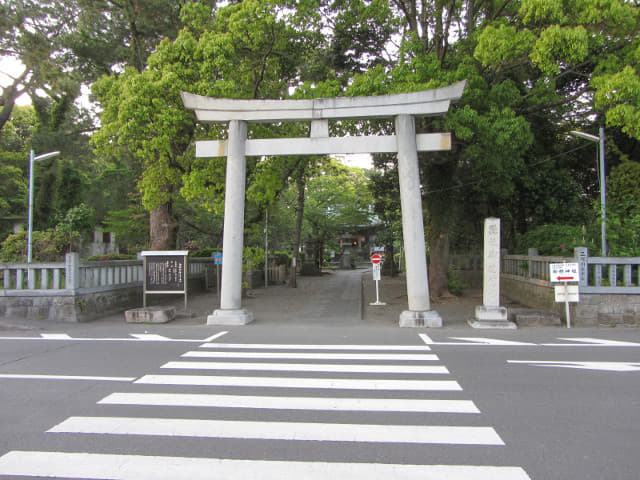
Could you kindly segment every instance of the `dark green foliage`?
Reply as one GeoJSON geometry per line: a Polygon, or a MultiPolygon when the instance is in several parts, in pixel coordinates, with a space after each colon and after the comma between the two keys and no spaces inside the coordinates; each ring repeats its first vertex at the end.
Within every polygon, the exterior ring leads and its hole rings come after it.
{"type": "Polygon", "coordinates": [[[97,255],[87,258],[87,261],[107,261],[128,260],[134,260],[138,257],[134,254],[118,254],[111,253],[103,255],[97,255]]]}
{"type": "MultiPolygon", "coordinates": [[[[32,235],[33,262],[59,262],[64,261],[64,255],[68,252],[69,240],[68,235],[60,231],[34,231],[32,235]]],[[[2,247],[0,251],[0,259],[4,262],[26,262],[27,258],[27,232],[22,232],[9,235],[2,243],[2,247]]]]}
{"type": "Polygon", "coordinates": [[[447,288],[450,293],[456,296],[462,296],[469,286],[461,280],[457,271],[455,270],[449,269],[448,272],[447,288]]]}
{"type": "Polygon", "coordinates": [[[549,224],[536,227],[523,234],[517,236],[517,247],[515,253],[522,254],[526,254],[529,248],[537,248],[539,255],[572,256],[574,247],[586,246],[593,250],[594,246],[593,238],[589,236],[589,231],[586,227],[556,224],[549,224]]]}

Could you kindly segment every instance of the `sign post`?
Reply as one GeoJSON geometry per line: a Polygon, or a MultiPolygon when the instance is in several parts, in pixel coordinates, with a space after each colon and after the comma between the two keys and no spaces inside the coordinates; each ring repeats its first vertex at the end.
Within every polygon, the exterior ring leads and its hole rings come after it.
{"type": "Polygon", "coordinates": [[[569,302],[579,302],[579,285],[569,285],[568,282],[579,282],[580,277],[579,272],[579,263],[558,263],[554,264],[550,264],[550,282],[563,282],[564,286],[555,286],[555,302],[565,302],[565,309],[567,320],[567,328],[571,328],[571,324],[569,302]]]}
{"type": "Polygon", "coordinates": [[[146,307],[146,296],[149,294],[184,294],[184,302],[185,312],[187,309],[187,277],[188,267],[187,263],[188,251],[142,251],[144,269],[143,288],[143,306],[146,307]]]}
{"type": "Polygon", "coordinates": [[[371,258],[372,265],[373,269],[373,280],[375,281],[376,291],[376,302],[369,304],[375,306],[383,306],[387,304],[379,301],[379,282],[381,278],[381,265],[382,259],[379,254],[374,254],[371,258]]]}
{"type": "Polygon", "coordinates": [[[216,282],[218,298],[220,298],[221,288],[221,282],[220,267],[222,264],[222,252],[215,252],[214,255],[214,262],[216,266],[216,282]]]}

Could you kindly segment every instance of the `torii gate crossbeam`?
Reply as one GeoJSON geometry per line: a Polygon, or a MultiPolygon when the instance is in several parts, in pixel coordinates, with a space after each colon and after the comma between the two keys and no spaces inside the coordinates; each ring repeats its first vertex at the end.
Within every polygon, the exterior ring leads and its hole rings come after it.
{"type": "Polygon", "coordinates": [[[210,98],[182,92],[184,107],[194,110],[198,119],[204,122],[229,123],[228,140],[196,142],[196,157],[227,157],[223,243],[223,267],[220,306],[207,320],[207,324],[241,325],[253,321],[253,314],[241,306],[242,263],[246,169],[246,156],[280,155],[372,153],[398,153],[398,162],[406,267],[408,309],[400,315],[399,326],[439,327],[443,324],[441,318],[430,306],[423,220],[417,152],[451,150],[451,138],[449,133],[415,134],[415,116],[439,116],[447,112],[451,102],[458,100],[462,95],[466,82],[460,82],[445,88],[402,94],[366,97],[347,97],[306,100],[241,100],[210,98]],[[396,135],[347,137],[329,137],[328,120],[394,118],[396,135]],[[278,122],[282,121],[311,121],[311,136],[307,138],[267,139],[247,139],[247,122],[278,122]]]}

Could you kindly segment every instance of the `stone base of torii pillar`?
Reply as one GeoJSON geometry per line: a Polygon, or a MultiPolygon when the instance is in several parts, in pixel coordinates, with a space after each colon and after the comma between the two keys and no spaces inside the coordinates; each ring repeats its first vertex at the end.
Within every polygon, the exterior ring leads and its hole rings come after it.
{"type": "Polygon", "coordinates": [[[442,319],[436,310],[424,311],[418,311],[404,310],[399,317],[399,327],[416,327],[439,328],[443,326],[442,319]]]}
{"type": "Polygon", "coordinates": [[[499,305],[500,279],[500,218],[486,218],[484,228],[484,246],[483,269],[483,305],[476,306],[474,319],[468,322],[471,327],[480,329],[485,328],[516,329],[518,325],[508,320],[507,309],[499,305]]]}
{"type": "Polygon", "coordinates": [[[254,319],[252,312],[245,309],[236,309],[230,310],[218,309],[213,312],[213,314],[207,317],[207,325],[245,325],[252,322],[254,319]]]}

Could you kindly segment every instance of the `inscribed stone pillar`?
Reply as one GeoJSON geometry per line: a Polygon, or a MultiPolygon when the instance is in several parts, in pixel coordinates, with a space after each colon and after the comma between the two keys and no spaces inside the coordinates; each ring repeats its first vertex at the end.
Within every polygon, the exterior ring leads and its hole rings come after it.
{"type": "Polygon", "coordinates": [[[401,313],[399,323],[400,327],[442,327],[442,320],[438,313],[431,310],[430,304],[422,208],[414,116],[409,115],[400,115],[395,118],[398,158],[398,167],[406,266],[406,275],[408,302],[408,310],[401,313]]]}
{"type": "Polygon", "coordinates": [[[483,305],[475,308],[475,320],[469,322],[472,327],[477,328],[516,328],[515,323],[508,321],[506,308],[500,306],[500,219],[496,218],[486,218],[484,228],[483,284],[483,305]]]}
{"type": "Polygon", "coordinates": [[[250,323],[253,319],[253,315],[242,307],[241,301],[242,295],[242,269],[246,167],[246,160],[245,149],[247,133],[247,125],[245,121],[232,120],[229,124],[228,137],[228,148],[226,172],[225,207],[224,219],[222,270],[220,309],[215,310],[212,315],[208,316],[207,324],[240,325],[250,323]]]}

